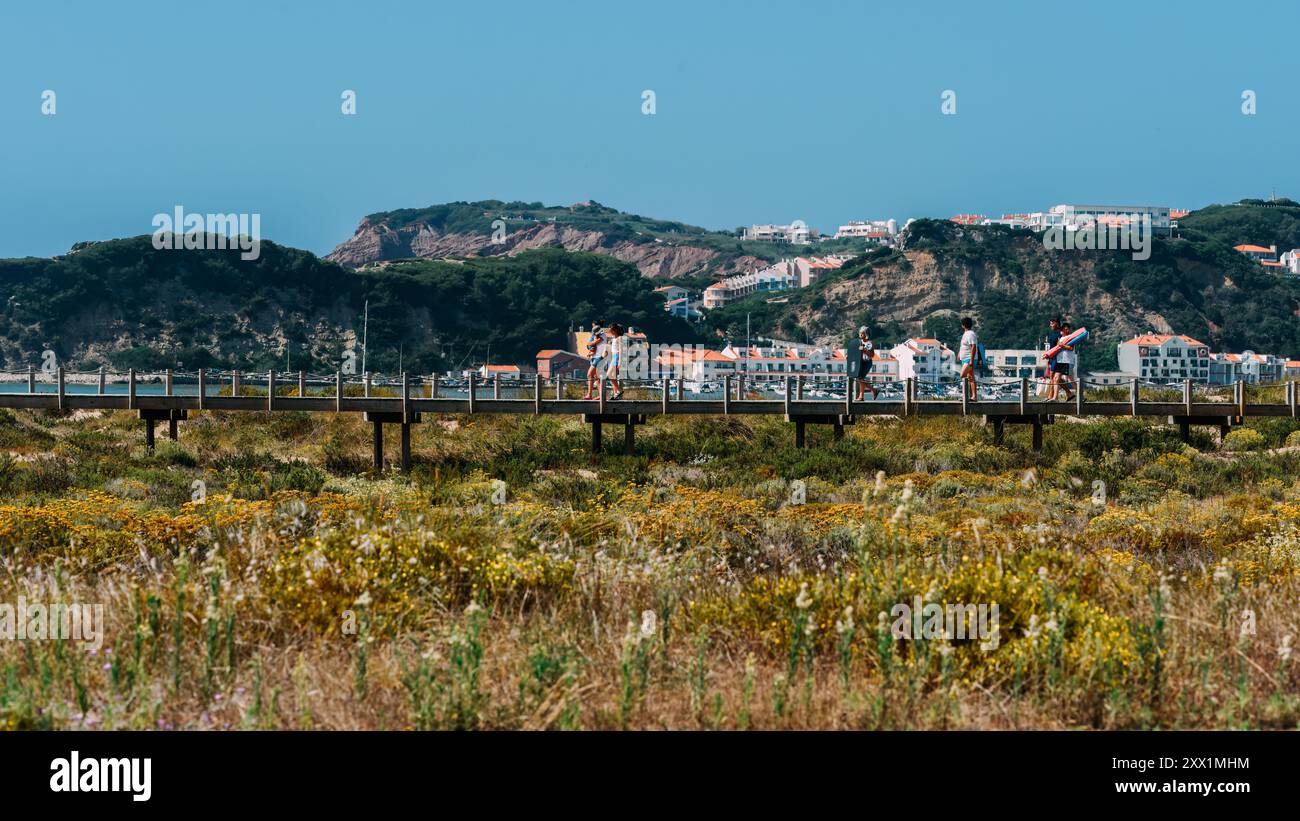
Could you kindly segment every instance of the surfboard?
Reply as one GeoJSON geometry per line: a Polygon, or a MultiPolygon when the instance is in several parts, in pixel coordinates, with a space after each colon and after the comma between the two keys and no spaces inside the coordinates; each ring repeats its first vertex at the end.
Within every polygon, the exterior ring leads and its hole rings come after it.
{"type": "Polygon", "coordinates": [[[1061,338],[1057,345],[1042,354],[1042,358],[1047,359],[1052,359],[1057,356],[1065,345],[1074,346],[1088,337],[1089,333],[1086,328],[1080,328],[1061,338]]]}
{"type": "Polygon", "coordinates": [[[859,346],[860,339],[856,334],[849,338],[845,345],[846,359],[846,369],[848,377],[851,379],[859,378],[862,370],[862,352],[859,346]]]}

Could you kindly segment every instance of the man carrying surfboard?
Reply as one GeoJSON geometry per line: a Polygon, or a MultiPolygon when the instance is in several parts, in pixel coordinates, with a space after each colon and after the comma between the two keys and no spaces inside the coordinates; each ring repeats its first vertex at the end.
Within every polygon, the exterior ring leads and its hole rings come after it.
{"type": "MultiPolygon", "coordinates": [[[[1048,376],[1049,386],[1047,394],[1047,401],[1056,401],[1058,395],[1060,376],[1056,369],[1057,356],[1048,359],[1046,368],[1048,376]]],[[[1061,321],[1058,317],[1054,317],[1049,320],[1049,331],[1046,337],[1047,350],[1050,351],[1059,346],[1062,335],[1061,328],[1061,321]]]]}
{"type": "Polygon", "coordinates": [[[1073,395],[1071,388],[1073,377],[1074,349],[1071,344],[1066,344],[1065,340],[1073,335],[1069,322],[1063,322],[1060,327],[1061,333],[1061,350],[1054,361],[1053,369],[1061,390],[1065,392],[1065,401],[1071,401],[1073,395]]]}
{"type": "Polygon", "coordinates": [[[857,377],[857,390],[855,401],[863,401],[866,389],[870,389],[875,400],[878,396],[878,389],[868,382],[868,375],[872,369],[875,356],[874,345],[869,336],[869,329],[866,325],[859,327],[858,336],[854,343],[859,359],[857,377]]]}

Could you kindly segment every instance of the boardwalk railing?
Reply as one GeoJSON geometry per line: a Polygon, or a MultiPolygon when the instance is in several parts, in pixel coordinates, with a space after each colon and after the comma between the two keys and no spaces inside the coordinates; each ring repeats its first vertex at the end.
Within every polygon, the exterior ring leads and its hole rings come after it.
{"type": "Polygon", "coordinates": [[[709,386],[679,379],[624,381],[625,397],[614,401],[605,388],[586,400],[584,380],[539,377],[448,380],[437,376],[313,375],[302,371],[249,373],[213,371],[111,374],[103,370],[86,373],[29,370],[24,373],[0,373],[0,408],[71,410],[88,409],[135,410],[146,423],[146,442],[152,447],[155,421],[168,421],[170,437],[176,438],[176,424],[193,411],[286,411],[361,413],[374,425],[377,466],[382,466],[382,424],[402,425],[403,467],[409,467],[409,426],[426,414],[492,414],[581,415],[592,427],[594,449],[599,449],[601,424],[624,424],[629,449],[634,426],[653,415],[780,415],[795,425],[796,444],[804,445],[806,424],[831,425],[837,438],[861,416],[977,415],[993,427],[995,440],[1000,442],[1005,424],[1031,425],[1034,447],[1041,447],[1043,426],[1059,416],[1167,417],[1188,439],[1190,425],[1214,425],[1224,431],[1249,416],[1297,416],[1296,382],[1264,386],[1240,382],[1226,386],[1209,386],[1188,381],[1173,386],[1133,381],[1105,385],[1076,380],[1061,386],[1072,398],[1052,400],[1037,396],[1035,379],[981,379],[979,399],[970,399],[959,383],[931,383],[913,379],[875,383],[881,397],[859,401],[846,387],[844,375],[808,374],[726,376],[709,386]]]}

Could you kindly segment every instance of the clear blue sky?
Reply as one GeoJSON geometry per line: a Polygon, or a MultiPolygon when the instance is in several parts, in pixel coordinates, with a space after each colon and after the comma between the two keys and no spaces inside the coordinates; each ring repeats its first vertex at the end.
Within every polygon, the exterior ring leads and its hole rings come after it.
{"type": "Polygon", "coordinates": [[[1059,201],[1146,203],[1190,207],[1276,193],[1300,198],[1300,49],[1289,41],[1300,28],[1298,4],[1207,3],[751,2],[512,2],[15,2],[0,4],[0,256],[54,255],[79,240],[148,234],[153,215],[181,204],[189,211],[261,213],[262,237],[325,254],[369,212],[455,200],[498,198],[565,204],[589,198],[628,211],[725,229],[748,223],[800,219],[825,230],[849,219],[1038,210],[1059,201]],[[339,113],[343,89],[358,93],[358,115],[339,113]],[[57,115],[41,116],[41,92],[57,92],[57,115]],[[1259,95],[1256,116],[1240,113],[1245,88],[1259,95]],[[939,112],[944,89],[957,92],[957,115],[939,112]],[[644,88],[658,95],[655,116],[640,113],[644,88]]]}

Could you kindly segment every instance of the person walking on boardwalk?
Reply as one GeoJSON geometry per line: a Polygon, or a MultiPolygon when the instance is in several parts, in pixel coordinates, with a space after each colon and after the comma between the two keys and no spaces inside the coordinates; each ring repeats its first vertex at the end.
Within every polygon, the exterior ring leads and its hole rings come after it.
{"type": "Polygon", "coordinates": [[[587,357],[589,361],[589,367],[587,373],[587,390],[583,400],[593,400],[593,387],[595,379],[600,376],[603,386],[603,376],[600,372],[605,363],[608,352],[608,338],[603,319],[592,323],[589,340],[586,344],[587,357]]]}
{"type": "Polygon", "coordinates": [[[874,345],[870,338],[868,327],[864,325],[859,328],[856,344],[860,353],[860,364],[857,382],[857,389],[855,401],[863,401],[866,389],[870,389],[874,401],[878,396],[878,389],[868,381],[868,375],[873,368],[875,353],[874,345]]]}
{"type": "MultiPolygon", "coordinates": [[[[1047,400],[1054,401],[1058,398],[1059,375],[1055,368],[1057,357],[1047,360],[1046,367],[1048,381],[1047,400]]],[[[1058,317],[1054,317],[1049,320],[1049,330],[1046,337],[1046,350],[1050,350],[1057,346],[1062,336],[1061,327],[1061,321],[1058,317]]]]}
{"type": "Polygon", "coordinates": [[[610,396],[611,400],[622,400],[623,394],[619,377],[624,348],[625,330],[620,324],[614,323],[608,328],[609,346],[609,362],[607,370],[615,392],[610,396]]]}
{"type": "Polygon", "coordinates": [[[978,399],[975,375],[976,360],[978,356],[979,343],[977,334],[973,329],[973,319],[965,316],[961,321],[963,332],[960,342],[958,356],[961,367],[961,380],[969,385],[970,400],[974,401],[978,399]]]}
{"type": "MultiPolygon", "coordinates": [[[[1054,377],[1057,381],[1059,387],[1065,394],[1065,401],[1070,401],[1073,395],[1072,390],[1074,365],[1076,356],[1074,348],[1069,345],[1061,345],[1061,351],[1055,359],[1053,365],[1054,377]]],[[[1068,322],[1061,322],[1059,337],[1068,336],[1073,330],[1068,322]]]]}

